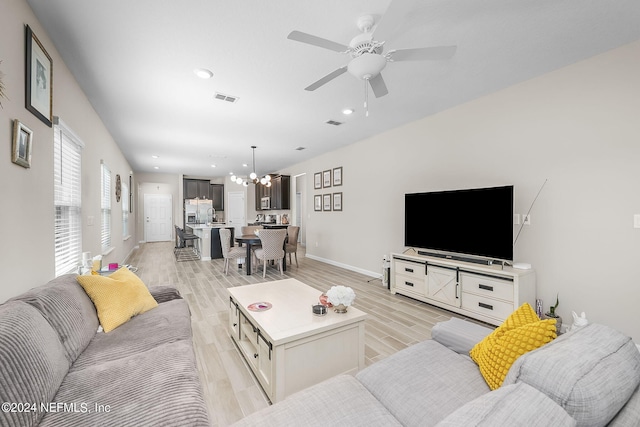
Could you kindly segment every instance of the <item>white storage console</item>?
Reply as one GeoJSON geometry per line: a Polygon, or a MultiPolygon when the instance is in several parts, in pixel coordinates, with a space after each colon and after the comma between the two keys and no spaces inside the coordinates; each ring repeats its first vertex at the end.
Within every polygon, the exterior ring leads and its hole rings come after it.
{"type": "Polygon", "coordinates": [[[418,255],[392,254],[391,271],[391,292],[405,295],[430,304],[482,321],[498,326],[516,309],[526,301],[535,308],[536,291],[535,286],[535,272],[531,270],[520,270],[499,265],[486,265],[435,257],[418,255]]]}

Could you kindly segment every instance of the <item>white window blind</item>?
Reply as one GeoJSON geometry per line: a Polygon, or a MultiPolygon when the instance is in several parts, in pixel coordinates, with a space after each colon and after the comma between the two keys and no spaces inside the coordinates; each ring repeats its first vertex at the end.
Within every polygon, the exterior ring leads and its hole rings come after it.
{"type": "Polygon", "coordinates": [[[110,191],[111,185],[111,173],[106,164],[102,161],[101,166],[102,185],[101,192],[101,245],[103,253],[108,251],[111,247],[111,195],[110,191]]]}
{"type": "Polygon", "coordinates": [[[122,199],[122,223],[123,239],[129,238],[129,189],[127,185],[123,183],[121,188],[122,188],[121,194],[122,194],[121,201],[122,199]]]}
{"type": "Polygon", "coordinates": [[[54,241],[55,275],[59,276],[74,271],[80,263],[82,249],[81,204],[81,155],[84,144],[63,122],[57,119],[54,124],[54,176],[55,236],[54,241]]]}

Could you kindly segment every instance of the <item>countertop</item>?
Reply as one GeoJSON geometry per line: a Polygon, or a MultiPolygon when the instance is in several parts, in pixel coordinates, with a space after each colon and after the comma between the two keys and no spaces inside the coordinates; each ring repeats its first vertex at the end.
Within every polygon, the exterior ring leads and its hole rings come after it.
{"type": "Polygon", "coordinates": [[[216,222],[212,223],[202,223],[204,224],[187,223],[186,225],[191,228],[195,230],[216,228],[221,228],[226,227],[226,223],[224,222],[216,222]]]}

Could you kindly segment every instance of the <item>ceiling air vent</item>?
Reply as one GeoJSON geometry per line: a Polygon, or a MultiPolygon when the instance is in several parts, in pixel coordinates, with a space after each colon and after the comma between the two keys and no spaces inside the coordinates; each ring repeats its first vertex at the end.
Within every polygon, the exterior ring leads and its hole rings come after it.
{"type": "Polygon", "coordinates": [[[227,95],[220,93],[215,93],[214,99],[225,101],[232,103],[236,103],[239,98],[234,96],[227,95]]]}
{"type": "Polygon", "coordinates": [[[334,120],[328,120],[324,123],[331,125],[338,126],[342,124],[343,124],[343,122],[339,122],[334,120]]]}
{"type": "Polygon", "coordinates": [[[300,151],[307,149],[305,148],[307,147],[298,146],[300,147],[296,147],[295,150],[300,151]]]}

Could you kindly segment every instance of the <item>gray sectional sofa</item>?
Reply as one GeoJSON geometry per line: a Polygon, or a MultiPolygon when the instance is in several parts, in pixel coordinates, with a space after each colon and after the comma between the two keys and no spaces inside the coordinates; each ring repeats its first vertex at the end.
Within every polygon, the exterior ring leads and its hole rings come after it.
{"type": "Polygon", "coordinates": [[[492,330],[482,326],[456,319],[436,325],[431,333],[433,338],[405,349],[362,370],[355,376],[338,376],[297,393],[278,403],[246,417],[234,426],[328,426],[337,425],[360,426],[482,426],[486,427],[507,426],[607,426],[622,427],[640,426],[640,351],[629,338],[606,326],[593,324],[562,335],[550,343],[518,358],[509,371],[503,385],[491,392],[477,366],[468,355],[469,349],[492,330]]]}
{"type": "Polygon", "coordinates": [[[109,333],[97,332],[99,324],[94,305],[73,275],[65,275],[0,305],[0,426],[16,426],[210,426],[193,350],[189,307],[174,288],[167,287],[153,287],[149,290],[158,303],[157,307],[135,317],[109,333]]]}

